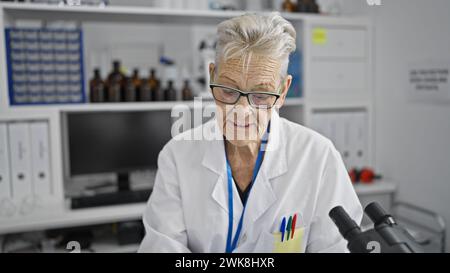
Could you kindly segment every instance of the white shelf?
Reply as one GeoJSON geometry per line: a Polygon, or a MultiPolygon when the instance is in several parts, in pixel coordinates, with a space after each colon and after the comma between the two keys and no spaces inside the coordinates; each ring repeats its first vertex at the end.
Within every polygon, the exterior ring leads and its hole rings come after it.
{"type": "MultiPolygon", "coordinates": [[[[65,112],[94,111],[147,111],[170,110],[175,106],[192,108],[209,106],[214,105],[214,102],[210,100],[203,100],[202,102],[186,101],[179,101],[167,102],[163,101],[159,102],[132,102],[110,103],[93,103],[50,105],[38,105],[10,106],[7,111],[34,111],[38,112],[44,110],[53,110],[65,112]]],[[[284,106],[301,106],[304,102],[302,98],[287,98],[284,106]]]]}
{"type": "Polygon", "coordinates": [[[98,242],[94,241],[90,249],[91,249],[96,253],[135,253],[138,251],[140,244],[118,245],[116,241],[112,240],[108,240],[110,241],[100,241],[98,242]]]}
{"type": "MultiPolygon", "coordinates": [[[[139,248],[140,244],[119,245],[116,241],[112,240],[100,241],[95,241],[95,238],[89,250],[81,249],[81,253],[137,253],[137,252],[139,248]]],[[[51,252],[52,253],[68,253],[71,251],[63,248],[58,248],[51,252]]]]}
{"type": "MultiPolygon", "coordinates": [[[[5,3],[1,5],[10,18],[33,19],[39,19],[46,18],[46,20],[71,20],[84,22],[89,21],[138,22],[150,22],[166,24],[168,23],[183,24],[189,23],[210,24],[217,23],[225,19],[241,15],[248,11],[227,11],[205,10],[194,10],[170,9],[146,7],[116,6],[109,6],[102,8],[94,6],[62,6],[43,4],[23,4],[5,3]]],[[[323,18],[325,17],[331,19],[340,17],[315,14],[293,13],[282,13],[282,16],[291,21],[301,21],[307,19],[323,18]]]]}
{"type": "Polygon", "coordinates": [[[302,98],[287,98],[285,102],[284,106],[302,106],[304,103],[304,99],[302,98]]]}
{"type": "Polygon", "coordinates": [[[0,234],[20,232],[26,232],[30,231],[69,227],[75,226],[92,225],[107,223],[141,219],[147,203],[139,203],[135,204],[121,205],[71,210],[67,208],[63,211],[45,211],[16,219],[0,219],[0,234]]]}
{"type": "Polygon", "coordinates": [[[397,191],[397,186],[394,184],[390,182],[382,181],[376,181],[370,184],[363,184],[359,183],[354,185],[355,190],[357,194],[357,195],[362,196],[370,195],[387,194],[393,194],[397,191]]]}
{"type": "MultiPolygon", "coordinates": [[[[35,105],[13,106],[9,106],[9,111],[18,111],[22,110],[27,111],[38,111],[43,110],[50,109],[63,112],[84,111],[147,111],[170,110],[175,106],[186,106],[190,108],[194,108],[194,102],[190,101],[185,101],[167,102],[161,101],[163,102],[131,102],[109,103],[85,103],[75,104],[35,105]]],[[[204,106],[213,103],[209,101],[204,101],[202,104],[204,106]]]]}

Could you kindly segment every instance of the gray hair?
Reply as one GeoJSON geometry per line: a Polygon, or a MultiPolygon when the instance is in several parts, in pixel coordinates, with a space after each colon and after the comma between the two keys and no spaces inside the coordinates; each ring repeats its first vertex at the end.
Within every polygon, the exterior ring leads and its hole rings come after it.
{"type": "Polygon", "coordinates": [[[296,32],[292,24],[285,19],[277,12],[273,12],[268,14],[252,14],[248,13],[241,16],[235,17],[222,22],[218,25],[217,30],[218,39],[217,44],[215,61],[217,66],[221,60],[225,61],[232,58],[240,58],[243,62],[244,67],[248,64],[253,54],[263,55],[279,60],[281,64],[281,77],[286,77],[289,60],[289,54],[296,50],[296,32]]]}

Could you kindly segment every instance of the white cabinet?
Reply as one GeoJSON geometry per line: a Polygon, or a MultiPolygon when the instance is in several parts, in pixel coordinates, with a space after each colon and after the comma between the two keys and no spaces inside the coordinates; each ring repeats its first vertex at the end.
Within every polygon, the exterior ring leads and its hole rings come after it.
{"type": "Polygon", "coordinates": [[[311,64],[311,87],[313,91],[311,95],[312,97],[325,90],[330,91],[338,95],[356,90],[360,90],[364,91],[367,85],[366,62],[338,61],[313,61],[311,64]]]}
{"type": "Polygon", "coordinates": [[[345,97],[347,101],[357,97],[360,98],[370,99],[370,70],[371,66],[370,41],[369,37],[371,32],[370,24],[344,22],[346,23],[338,24],[313,22],[306,26],[307,31],[305,39],[307,40],[306,50],[307,60],[305,64],[305,92],[311,99],[328,97],[333,99],[337,97],[345,97]]]}
{"type": "Polygon", "coordinates": [[[312,37],[311,42],[311,56],[314,57],[361,58],[365,58],[367,55],[367,32],[365,29],[351,28],[339,28],[323,26],[312,26],[312,35],[321,35],[320,42],[315,41],[317,38],[312,37]]]}

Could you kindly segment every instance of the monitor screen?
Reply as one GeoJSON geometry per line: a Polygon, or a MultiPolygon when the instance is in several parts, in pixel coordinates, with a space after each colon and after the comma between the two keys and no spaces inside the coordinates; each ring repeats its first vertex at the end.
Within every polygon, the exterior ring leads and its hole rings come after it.
{"type": "Polygon", "coordinates": [[[88,174],[115,172],[127,172],[135,170],[142,170],[156,168],[158,154],[171,137],[171,122],[170,111],[152,111],[124,112],[66,112],[66,121],[67,157],[70,176],[88,174]]]}

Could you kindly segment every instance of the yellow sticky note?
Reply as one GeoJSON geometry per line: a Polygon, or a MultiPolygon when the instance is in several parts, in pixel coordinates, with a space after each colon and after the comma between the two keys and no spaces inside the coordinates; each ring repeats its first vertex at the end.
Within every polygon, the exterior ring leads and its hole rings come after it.
{"type": "Polygon", "coordinates": [[[327,43],[327,30],[324,28],[314,28],[312,31],[312,40],[313,44],[318,45],[322,45],[327,43]]]}
{"type": "MultiPolygon", "coordinates": [[[[295,230],[293,238],[285,238],[282,243],[281,240],[281,233],[277,232],[273,234],[274,238],[274,253],[300,253],[302,249],[302,242],[304,235],[304,228],[297,228],[295,230]]],[[[285,237],[287,236],[285,233],[285,237]]]]}

